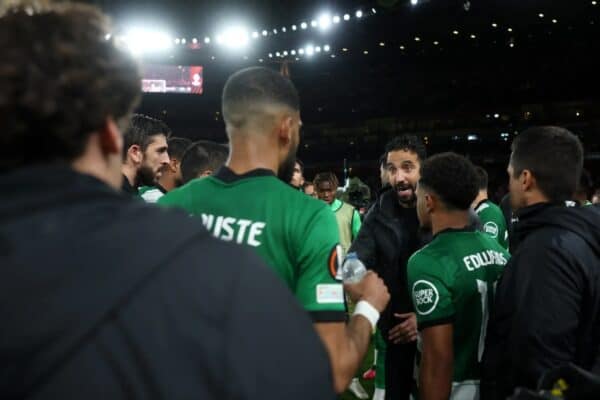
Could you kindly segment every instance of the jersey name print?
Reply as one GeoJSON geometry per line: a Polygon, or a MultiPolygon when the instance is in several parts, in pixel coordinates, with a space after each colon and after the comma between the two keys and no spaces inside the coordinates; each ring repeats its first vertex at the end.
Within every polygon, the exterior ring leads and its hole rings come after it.
{"type": "Polygon", "coordinates": [[[435,325],[453,324],[453,342],[454,346],[453,385],[452,399],[472,399],[468,395],[464,398],[465,393],[476,393],[480,375],[480,363],[483,353],[486,330],[496,282],[509,258],[508,252],[495,240],[487,234],[468,229],[454,231],[450,229],[437,234],[430,243],[411,257],[408,264],[409,287],[416,313],[419,331],[435,325]]]}
{"type": "Polygon", "coordinates": [[[266,263],[285,283],[313,318],[324,322],[345,320],[345,305],[342,285],[336,278],[339,268],[339,257],[336,251],[339,247],[339,235],[335,216],[325,203],[307,196],[279,180],[270,170],[255,170],[243,175],[237,175],[227,168],[223,168],[214,176],[194,180],[183,186],[168,193],[159,200],[159,205],[181,207],[193,216],[199,218],[210,233],[217,238],[253,248],[266,263]]]}
{"type": "Polygon", "coordinates": [[[260,239],[266,226],[266,222],[256,222],[246,219],[237,219],[235,218],[202,213],[201,215],[204,226],[217,238],[226,241],[234,241],[238,244],[245,244],[253,247],[257,247],[261,245],[260,239]]]}

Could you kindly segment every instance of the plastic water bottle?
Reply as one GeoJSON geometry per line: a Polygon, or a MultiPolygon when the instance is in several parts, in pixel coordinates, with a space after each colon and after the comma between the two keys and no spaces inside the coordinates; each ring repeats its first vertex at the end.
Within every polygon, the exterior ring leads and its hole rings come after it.
{"type": "Polygon", "coordinates": [[[350,252],[346,257],[342,266],[342,279],[344,283],[349,284],[355,284],[361,281],[366,274],[367,270],[365,266],[359,258],[355,252],[350,252]]]}

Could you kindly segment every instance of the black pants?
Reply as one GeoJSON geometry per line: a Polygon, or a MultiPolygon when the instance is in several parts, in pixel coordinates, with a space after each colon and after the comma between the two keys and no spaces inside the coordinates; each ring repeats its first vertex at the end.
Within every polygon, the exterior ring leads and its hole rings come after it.
{"type": "Polygon", "coordinates": [[[386,385],[385,400],[409,400],[409,397],[415,387],[415,382],[413,376],[416,348],[416,343],[406,344],[393,344],[388,341],[387,345],[385,365],[386,375],[386,385]]]}

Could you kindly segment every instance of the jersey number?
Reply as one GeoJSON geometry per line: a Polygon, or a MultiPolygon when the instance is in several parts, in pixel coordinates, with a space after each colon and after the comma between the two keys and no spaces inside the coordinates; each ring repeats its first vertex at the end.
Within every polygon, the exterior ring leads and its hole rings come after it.
{"type": "Polygon", "coordinates": [[[480,335],[478,349],[478,361],[481,362],[484,350],[487,327],[489,319],[489,304],[491,303],[496,287],[496,281],[492,287],[492,291],[488,290],[488,283],[481,280],[476,280],[478,292],[480,293],[482,310],[481,325],[480,335]]]}

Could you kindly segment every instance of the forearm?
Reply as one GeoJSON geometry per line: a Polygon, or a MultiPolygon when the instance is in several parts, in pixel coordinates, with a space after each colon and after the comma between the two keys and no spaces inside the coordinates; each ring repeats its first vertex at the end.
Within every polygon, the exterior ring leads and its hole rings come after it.
{"type": "Polygon", "coordinates": [[[367,352],[372,332],[372,327],[370,322],[362,315],[357,315],[352,317],[347,325],[341,327],[342,329],[335,335],[330,332],[322,332],[324,327],[319,325],[332,325],[330,324],[317,324],[316,327],[327,348],[331,363],[334,381],[334,387],[337,393],[341,393],[346,390],[359,367],[367,352]]]}
{"type": "Polygon", "coordinates": [[[424,353],[420,368],[419,379],[419,388],[420,400],[448,400],[451,392],[452,376],[452,361],[441,358],[435,358],[424,353]]]}

